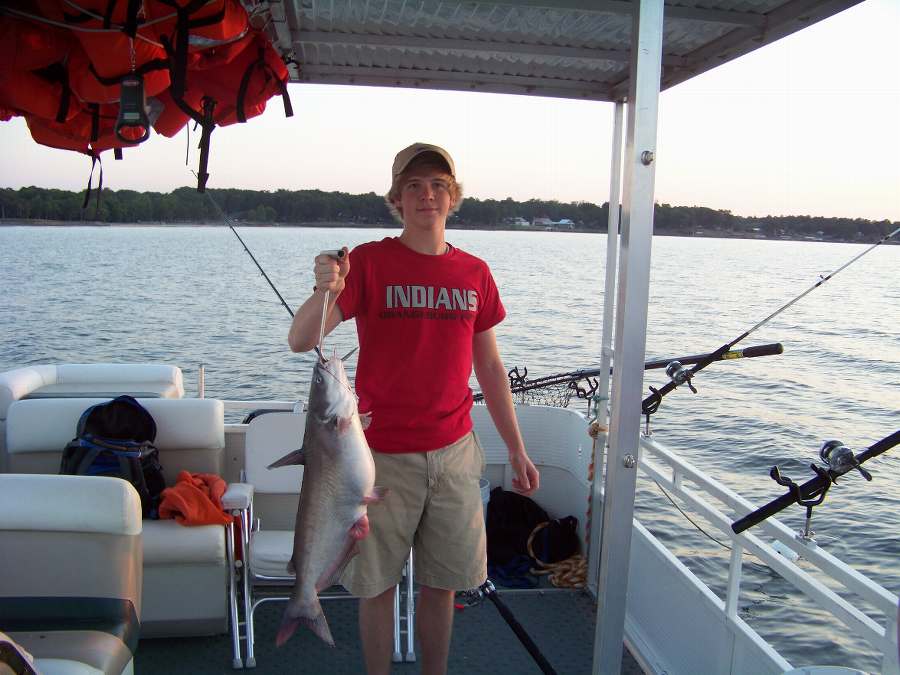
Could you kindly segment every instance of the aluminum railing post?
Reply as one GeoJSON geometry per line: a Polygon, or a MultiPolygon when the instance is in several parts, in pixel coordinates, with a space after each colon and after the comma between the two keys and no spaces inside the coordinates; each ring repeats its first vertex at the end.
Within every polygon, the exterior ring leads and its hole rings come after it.
{"type": "Polygon", "coordinates": [[[623,217],[617,295],[614,364],[609,442],[600,551],[599,597],[593,659],[593,673],[619,673],[621,668],[638,454],[646,338],[647,307],[649,296],[650,259],[653,224],[655,161],[663,27],[663,0],[642,0],[635,10],[632,33],[631,86],[628,98],[628,128],[624,167],[623,217]]]}

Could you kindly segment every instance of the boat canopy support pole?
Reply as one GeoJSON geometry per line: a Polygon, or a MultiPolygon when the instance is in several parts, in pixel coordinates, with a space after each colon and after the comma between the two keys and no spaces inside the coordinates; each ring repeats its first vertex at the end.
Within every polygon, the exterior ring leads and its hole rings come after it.
{"type": "MultiPolygon", "coordinates": [[[[600,372],[597,395],[601,397],[596,406],[596,422],[604,428],[608,425],[608,404],[614,315],[620,222],[621,190],[624,101],[616,101],[614,110],[608,217],[608,228],[601,350],[600,372]]],[[[588,590],[597,598],[598,594],[599,560],[602,507],[602,484],[604,473],[607,432],[597,433],[594,445],[592,491],[590,518],[591,525],[589,549],[588,578],[587,582],[588,590]]]]}
{"type": "Polygon", "coordinates": [[[640,429],[653,220],[658,101],[660,84],[664,0],[641,0],[633,16],[630,89],[628,97],[621,245],[617,290],[614,363],[609,442],[601,539],[599,583],[600,588],[593,658],[593,674],[618,674],[621,668],[640,429]]]}

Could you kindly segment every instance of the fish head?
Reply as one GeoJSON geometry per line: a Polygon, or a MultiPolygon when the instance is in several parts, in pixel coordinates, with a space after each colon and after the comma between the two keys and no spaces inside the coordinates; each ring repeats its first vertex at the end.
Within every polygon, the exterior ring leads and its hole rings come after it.
{"type": "Polygon", "coordinates": [[[349,418],[356,412],[357,400],[348,378],[343,360],[335,355],[330,359],[326,360],[322,358],[318,359],[315,365],[312,376],[308,406],[309,412],[321,419],[337,417],[349,418]]]}

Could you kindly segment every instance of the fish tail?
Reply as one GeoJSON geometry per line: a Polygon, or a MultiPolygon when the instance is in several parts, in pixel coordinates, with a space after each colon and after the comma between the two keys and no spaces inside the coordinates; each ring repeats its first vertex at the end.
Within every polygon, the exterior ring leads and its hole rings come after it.
{"type": "Polygon", "coordinates": [[[293,635],[299,625],[303,625],[307,627],[324,642],[330,646],[334,646],[334,641],[324,614],[317,598],[312,604],[299,607],[295,609],[293,605],[289,605],[285,612],[276,637],[276,646],[280,647],[293,635]]]}

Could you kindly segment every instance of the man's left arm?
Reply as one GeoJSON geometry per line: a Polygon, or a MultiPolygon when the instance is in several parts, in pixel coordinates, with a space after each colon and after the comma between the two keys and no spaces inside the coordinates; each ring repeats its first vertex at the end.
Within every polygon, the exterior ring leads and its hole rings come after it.
{"type": "Polygon", "coordinates": [[[508,377],[497,347],[493,328],[475,334],[473,338],[473,365],[486,405],[496,428],[508,449],[510,462],[514,473],[513,486],[516,491],[526,495],[532,494],[539,486],[539,473],[527,453],[518,425],[508,383],[508,377]]]}

